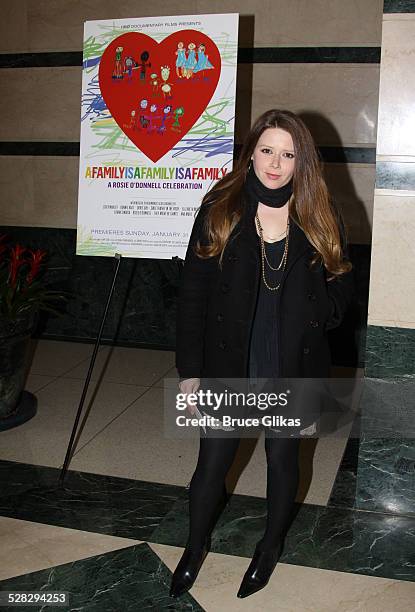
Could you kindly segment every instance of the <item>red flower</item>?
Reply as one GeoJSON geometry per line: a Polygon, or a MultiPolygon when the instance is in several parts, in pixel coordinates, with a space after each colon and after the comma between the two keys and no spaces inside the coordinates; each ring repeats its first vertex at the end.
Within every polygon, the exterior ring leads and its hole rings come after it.
{"type": "Polygon", "coordinates": [[[47,253],[47,251],[41,249],[37,249],[36,251],[29,249],[30,257],[29,261],[30,265],[30,270],[26,278],[26,282],[30,285],[39,273],[41,266],[41,264],[47,253]]]}
{"type": "Polygon", "coordinates": [[[13,248],[11,249],[10,272],[10,283],[13,289],[16,286],[19,268],[26,263],[25,259],[22,256],[26,249],[18,244],[13,248]]]}

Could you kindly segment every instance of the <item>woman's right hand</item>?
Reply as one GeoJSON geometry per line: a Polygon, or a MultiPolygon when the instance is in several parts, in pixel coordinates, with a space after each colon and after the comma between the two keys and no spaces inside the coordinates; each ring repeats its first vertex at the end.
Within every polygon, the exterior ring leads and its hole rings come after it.
{"type": "MultiPolygon", "coordinates": [[[[183,380],[179,383],[180,392],[187,395],[192,393],[196,393],[199,388],[200,384],[200,378],[191,378],[183,380]]],[[[196,409],[194,405],[187,402],[187,408],[191,415],[195,414],[196,409]]]]}

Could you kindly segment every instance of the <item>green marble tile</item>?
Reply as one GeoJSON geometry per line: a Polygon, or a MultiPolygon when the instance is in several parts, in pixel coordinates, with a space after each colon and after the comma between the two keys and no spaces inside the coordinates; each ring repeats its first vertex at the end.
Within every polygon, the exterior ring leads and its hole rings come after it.
{"type": "Polygon", "coordinates": [[[356,495],[355,506],[363,510],[415,516],[415,375],[414,371],[415,357],[415,329],[375,326],[369,325],[367,331],[366,354],[366,376],[365,391],[360,401],[361,421],[360,445],[356,481],[356,495]]]}
{"type": "Polygon", "coordinates": [[[58,479],[60,473],[59,469],[7,461],[0,461],[0,515],[47,524],[141,540],[147,540],[155,528],[163,519],[179,496],[183,494],[183,487],[73,471],[68,471],[64,487],[59,486],[58,479]]]}
{"type": "Polygon", "coordinates": [[[360,441],[358,437],[354,438],[350,437],[346,445],[344,453],[338,470],[336,476],[327,505],[331,507],[350,508],[354,508],[356,500],[356,484],[360,441]]]}
{"type": "MultiPolygon", "coordinates": [[[[56,480],[59,470],[4,461],[0,463],[0,485],[2,492],[0,503],[0,515],[65,527],[177,546],[184,547],[188,536],[188,489],[166,485],[70,471],[64,491],[56,491],[56,480]]],[[[286,563],[410,581],[415,581],[415,517],[394,516],[389,513],[362,511],[356,508],[295,504],[290,527],[281,560],[286,563]]],[[[265,498],[233,494],[223,502],[212,536],[212,551],[224,554],[250,557],[265,530],[267,506],[265,498]]]]}
{"type": "Polygon", "coordinates": [[[411,516],[415,517],[415,439],[403,439],[377,438],[369,437],[361,439],[360,444],[359,460],[356,483],[356,496],[355,507],[361,510],[411,516]]]}
{"type": "Polygon", "coordinates": [[[366,350],[366,365],[365,372],[366,376],[373,378],[390,378],[398,376],[415,376],[414,372],[415,356],[415,329],[384,327],[369,325],[367,329],[366,350]]]}
{"type": "Polygon", "coordinates": [[[415,439],[415,377],[398,377],[383,379],[365,377],[364,383],[360,388],[361,392],[358,417],[360,438],[368,438],[415,439]]]}
{"type": "MultiPolygon", "coordinates": [[[[189,593],[176,600],[169,596],[171,573],[167,567],[146,543],[95,556],[9,579],[0,582],[1,591],[29,591],[33,590],[52,591],[65,591],[69,593],[70,608],[31,606],[29,610],[63,610],[97,612],[124,612],[142,610],[169,610],[203,612],[203,609],[189,593]]],[[[16,610],[16,607],[6,607],[1,610],[16,610]]]]}
{"type": "Polygon", "coordinates": [[[385,514],[303,505],[300,510],[289,533],[287,545],[282,561],[313,567],[400,580],[415,581],[415,551],[413,544],[415,533],[415,519],[406,517],[395,517],[385,514]]]}
{"type": "Polygon", "coordinates": [[[403,163],[394,161],[395,162],[385,161],[377,161],[376,166],[376,179],[375,188],[380,189],[409,190],[415,190],[415,162],[407,162],[403,163]]]}
{"type": "Polygon", "coordinates": [[[383,11],[385,13],[415,13],[415,4],[413,0],[384,0],[384,4],[383,11]]]}
{"type": "MultiPolygon", "coordinates": [[[[287,535],[281,561],[298,565],[402,580],[415,581],[415,551],[413,544],[415,533],[415,519],[341,508],[319,506],[310,504],[295,504],[293,520],[287,535]]],[[[250,496],[232,495],[227,506],[221,515],[212,534],[212,551],[223,554],[251,557],[256,543],[262,536],[265,529],[267,508],[265,499],[250,496]]],[[[151,536],[152,542],[185,547],[188,533],[188,500],[184,497],[177,501],[151,536]]]]}

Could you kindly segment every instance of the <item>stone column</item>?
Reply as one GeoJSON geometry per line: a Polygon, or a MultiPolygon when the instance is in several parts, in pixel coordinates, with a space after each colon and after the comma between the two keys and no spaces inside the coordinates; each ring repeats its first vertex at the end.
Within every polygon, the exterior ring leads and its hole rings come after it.
{"type": "Polygon", "coordinates": [[[415,2],[400,0],[384,0],[377,143],[376,180],[374,207],[368,324],[366,348],[366,384],[361,403],[362,411],[361,434],[357,478],[356,505],[359,509],[415,515],[415,282],[415,2]]]}

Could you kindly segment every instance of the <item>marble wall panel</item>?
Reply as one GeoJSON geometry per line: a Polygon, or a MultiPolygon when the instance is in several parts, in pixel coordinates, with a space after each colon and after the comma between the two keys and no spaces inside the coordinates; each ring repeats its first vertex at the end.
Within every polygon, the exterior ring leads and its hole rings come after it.
{"type": "Polygon", "coordinates": [[[377,118],[379,69],[379,65],[355,64],[258,64],[253,66],[253,83],[252,118],[271,108],[287,108],[302,115],[311,129],[316,140],[321,145],[350,146],[358,144],[370,144],[376,142],[376,128],[377,118]]]}
{"type": "MultiPolygon", "coordinates": [[[[376,141],[376,126],[379,66],[362,64],[257,64],[253,66],[240,64],[237,97],[236,143],[242,141],[250,122],[249,105],[252,96],[252,119],[270,108],[287,108],[302,114],[320,145],[349,146],[355,144],[370,144],[376,141]]],[[[0,140],[12,141],[21,140],[79,141],[81,67],[64,67],[59,68],[0,69],[0,85],[4,93],[0,98],[0,113],[2,117],[0,140]]]]}
{"type": "Polygon", "coordinates": [[[369,307],[368,316],[368,323],[372,325],[391,327],[406,327],[415,328],[415,245],[414,241],[415,227],[415,193],[408,195],[401,191],[394,195],[388,194],[384,196],[381,191],[375,194],[373,228],[369,307]]]}
{"type": "Polygon", "coordinates": [[[21,156],[11,157],[1,156],[0,161],[0,191],[1,195],[0,212],[0,225],[12,225],[21,226],[71,228],[76,227],[78,178],[79,157],[27,157],[21,156]]]}
{"type": "MultiPolygon", "coordinates": [[[[314,0],[310,2],[302,0],[261,0],[260,4],[254,0],[197,0],[198,13],[209,12],[238,12],[242,15],[255,15],[255,46],[312,46],[371,45],[375,46],[380,45],[382,16],[382,0],[369,0],[363,3],[356,0],[314,0]]],[[[249,46],[252,44],[241,34],[241,46],[249,46]]]]}
{"type": "Polygon", "coordinates": [[[0,25],[0,53],[10,53],[36,51],[73,51],[82,49],[83,22],[87,20],[169,15],[238,12],[245,18],[241,21],[240,46],[299,46],[303,45],[326,46],[379,46],[381,35],[382,0],[347,0],[314,0],[310,2],[306,0],[261,0],[260,6],[255,0],[171,0],[167,4],[162,0],[154,0],[150,3],[143,0],[125,0],[116,4],[110,0],[53,0],[18,0],[2,0],[2,28],[0,25]],[[253,15],[255,27],[254,40],[252,34],[253,15]]]}
{"type": "Polygon", "coordinates": [[[0,70],[0,87],[2,91],[0,98],[0,114],[2,118],[0,129],[0,140],[7,141],[28,141],[32,140],[55,141],[79,141],[80,135],[80,121],[81,67],[66,67],[64,68],[48,68],[4,69],[0,70]]]}
{"type": "Polygon", "coordinates": [[[34,185],[33,158],[23,156],[18,158],[8,157],[0,157],[0,225],[4,225],[15,224],[15,221],[20,219],[23,224],[25,219],[30,219],[29,223],[31,224],[35,217],[33,213],[34,193],[34,185]]]}
{"type": "Polygon", "coordinates": [[[382,50],[380,84],[379,123],[380,127],[378,135],[377,150],[377,155],[404,155],[415,156],[415,117],[414,110],[415,88],[415,73],[414,69],[415,57],[415,14],[405,15],[385,15],[383,27],[382,50]]]}
{"type": "Polygon", "coordinates": [[[325,164],[324,174],[331,194],[343,215],[348,235],[349,242],[356,244],[369,244],[371,243],[375,173],[375,166],[371,164],[339,164],[325,164]]]}
{"type": "Polygon", "coordinates": [[[11,0],[4,0],[1,4],[0,35],[0,53],[24,52],[29,50],[30,46],[28,34],[28,21],[27,0],[21,0],[18,2],[11,0]]]}
{"type": "MultiPolygon", "coordinates": [[[[41,156],[36,157],[14,156],[0,156],[0,192],[2,196],[0,207],[0,224],[22,226],[65,228],[75,228],[77,215],[78,173],[79,157],[41,156]]],[[[349,241],[356,244],[370,244],[374,166],[359,164],[326,164],[325,172],[331,193],[343,212],[348,231],[349,241]]]]}

